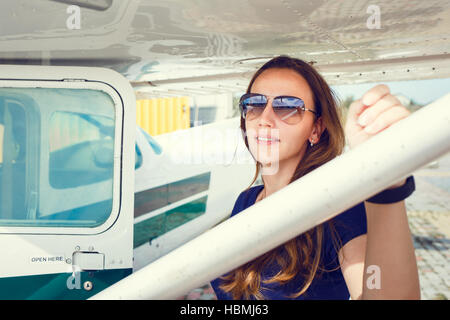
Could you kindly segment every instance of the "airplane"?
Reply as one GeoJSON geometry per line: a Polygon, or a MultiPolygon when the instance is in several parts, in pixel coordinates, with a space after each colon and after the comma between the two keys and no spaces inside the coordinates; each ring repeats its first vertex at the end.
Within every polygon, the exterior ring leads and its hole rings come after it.
{"type": "Polygon", "coordinates": [[[250,185],[255,173],[255,165],[240,136],[239,117],[233,116],[232,108],[224,112],[225,116],[211,123],[153,136],[136,125],[136,97],[147,99],[162,97],[213,95],[232,101],[235,92],[244,92],[251,74],[264,62],[277,55],[286,54],[307,60],[320,71],[331,85],[403,80],[448,78],[450,74],[450,45],[445,24],[448,20],[450,5],[447,1],[437,1],[433,4],[410,4],[407,0],[375,5],[369,1],[328,2],[324,1],[210,1],[170,0],[165,2],[102,0],[8,0],[1,3],[0,56],[0,299],[86,299],[172,251],[227,218],[239,193],[250,185]]]}

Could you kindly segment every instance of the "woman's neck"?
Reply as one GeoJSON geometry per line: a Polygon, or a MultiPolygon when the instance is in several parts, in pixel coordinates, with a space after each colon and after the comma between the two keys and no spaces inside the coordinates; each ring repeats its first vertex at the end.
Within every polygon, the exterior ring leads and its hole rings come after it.
{"type": "Polygon", "coordinates": [[[261,199],[260,200],[272,194],[281,189],[290,183],[292,177],[298,164],[300,159],[298,157],[296,158],[287,159],[278,163],[278,167],[276,171],[272,174],[262,175],[262,177],[264,184],[264,189],[260,195],[261,199]]]}

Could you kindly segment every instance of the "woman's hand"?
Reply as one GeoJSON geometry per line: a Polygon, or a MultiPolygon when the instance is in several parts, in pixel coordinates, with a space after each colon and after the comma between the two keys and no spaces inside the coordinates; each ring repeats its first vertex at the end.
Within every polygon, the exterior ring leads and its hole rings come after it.
{"type": "Polygon", "coordinates": [[[367,140],[373,136],[404,118],[410,115],[410,111],[404,107],[398,99],[390,93],[389,87],[383,84],[381,84],[372,88],[363,95],[361,99],[355,101],[350,105],[345,128],[346,138],[351,149],[367,140]]]}
{"type": "MultiPolygon", "coordinates": [[[[372,88],[364,94],[362,98],[355,101],[350,105],[345,128],[346,137],[350,148],[353,148],[392,125],[410,115],[410,111],[404,107],[398,99],[390,93],[390,88],[382,83],[372,88]]],[[[392,188],[398,187],[404,184],[406,180],[404,179],[389,187],[392,188]]]]}

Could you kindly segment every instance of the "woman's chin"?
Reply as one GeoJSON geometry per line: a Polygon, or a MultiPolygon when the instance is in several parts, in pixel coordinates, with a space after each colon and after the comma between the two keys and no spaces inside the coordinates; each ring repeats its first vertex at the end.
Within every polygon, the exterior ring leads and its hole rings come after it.
{"type": "Polygon", "coordinates": [[[264,175],[272,175],[277,173],[278,171],[279,166],[279,162],[272,159],[262,159],[257,161],[261,164],[261,174],[264,175]]]}
{"type": "Polygon", "coordinates": [[[279,149],[275,148],[272,149],[268,148],[254,148],[250,147],[250,150],[256,160],[261,163],[265,165],[269,165],[274,162],[279,162],[280,158],[280,154],[279,149]]]}

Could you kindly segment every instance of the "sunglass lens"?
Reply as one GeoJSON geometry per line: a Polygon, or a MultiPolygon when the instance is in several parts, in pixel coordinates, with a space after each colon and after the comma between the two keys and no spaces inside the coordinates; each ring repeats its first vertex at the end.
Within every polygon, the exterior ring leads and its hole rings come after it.
{"type": "Polygon", "coordinates": [[[282,120],[290,124],[294,124],[300,121],[303,114],[303,110],[301,109],[304,105],[304,101],[299,98],[286,96],[287,97],[278,97],[274,99],[273,104],[272,104],[276,114],[282,120]]]}
{"type": "Polygon", "coordinates": [[[256,118],[260,115],[261,115],[267,103],[267,100],[265,96],[261,95],[244,95],[241,99],[241,105],[242,111],[245,117],[249,120],[255,119],[256,118]]]}

